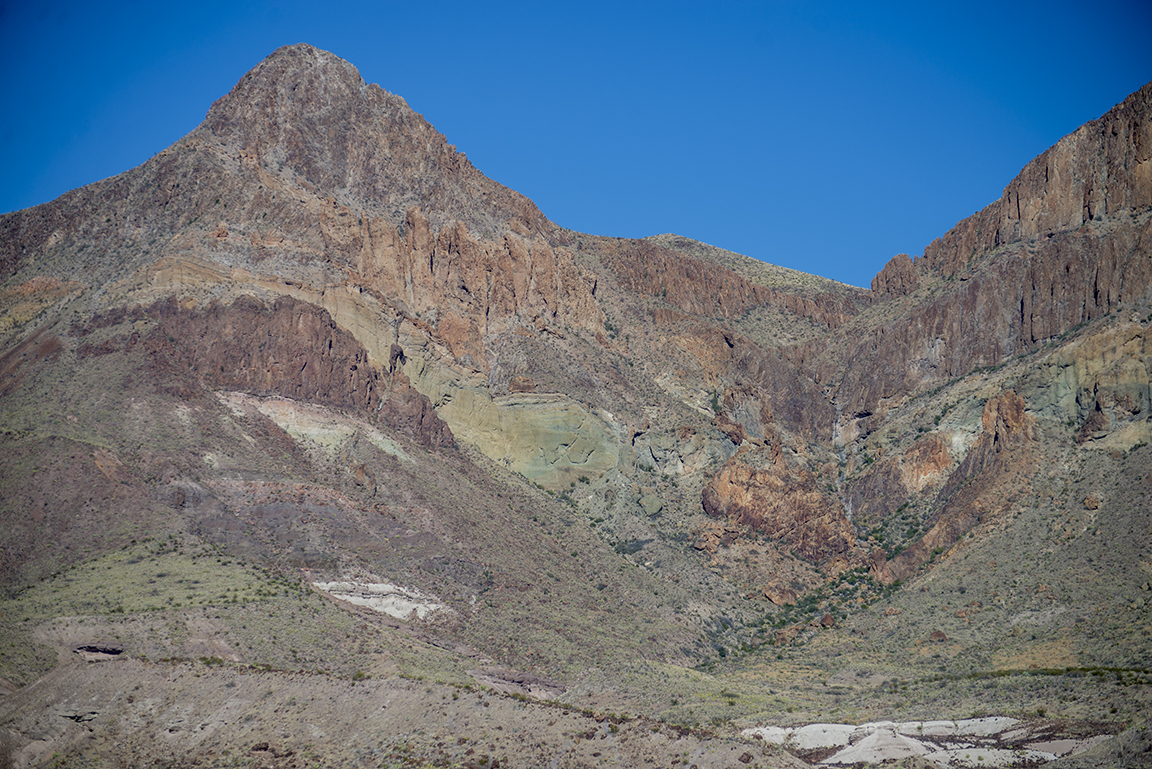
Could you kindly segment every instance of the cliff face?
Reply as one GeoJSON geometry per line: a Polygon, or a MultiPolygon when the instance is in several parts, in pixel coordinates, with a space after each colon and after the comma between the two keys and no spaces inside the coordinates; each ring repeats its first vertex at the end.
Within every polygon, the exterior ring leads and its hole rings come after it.
{"type": "MultiPolygon", "coordinates": [[[[848,365],[838,389],[845,410],[853,414],[874,413],[883,401],[899,398],[926,384],[962,376],[979,367],[997,365],[1010,357],[1032,351],[1079,325],[1106,316],[1125,304],[1144,299],[1152,286],[1152,218],[1135,212],[1112,221],[1071,231],[1052,233],[1037,242],[1006,245],[960,279],[943,281],[933,294],[919,300],[890,322],[864,332],[856,342],[849,342],[848,365]]],[[[891,273],[883,275],[883,286],[902,285],[891,273]]],[[[827,371],[843,363],[833,360],[825,365],[827,371]]]]}
{"type": "Polygon", "coordinates": [[[1148,115],[1152,104],[1152,83],[1137,91],[1100,118],[1086,124],[1031,161],[1005,189],[1000,199],[963,221],[925,248],[923,267],[947,276],[961,272],[971,261],[998,246],[1067,230],[1074,230],[1087,223],[1116,217],[1120,212],[1144,209],[1152,204],[1152,121],[1148,115]]]}
{"type": "Polygon", "coordinates": [[[871,281],[871,289],[876,294],[884,296],[903,296],[914,290],[919,282],[919,272],[915,263],[907,254],[898,254],[891,259],[871,281]]]}
{"type": "Polygon", "coordinates": [[[270,307],[255,299],[242,297],[229,304],[213,302],[202,311],[182,308],[172,299],[146,307],[122,308],[95,316],[89,323],[71,329],[78,339],[77,354],[82,358],[143,348],[158,370],[169,374],[176,394],[188,398],[195,392],[185,380],[207,390],[240,390],[260,396],[276,395],[343,408],[366,414],[429,447],[453,446],[455,440],[446,424],[437,417],[426,397],[414,390],[401,370],[380,370],[372,366],[366,350],[335,324],[326,311],[311,304],[281,296],[270,307]],[[148,332],[120,335],[92,345],[85,340],[95,331],[125,323],[152,325],[148,332]]]}
{"type": "Polygon", "coordinates": [[[895,256],[873,280],[872,290],[880,296],[899,297],[911,293],[929,275],[945,278],[933,294],[916,300],[894,321],[873,329],[848,352],[849,366],[840,387],[844,407],[852,413],[873,413],[882,401],[900,397],[929,382],[949,379],[1031,350],[1077,326],[1110,313],[1123,304],[1145,298],[1152,286],[1152,223],[1144,213],[1152,203],[1152,83],[1098,119],[1088,123],[1030,162],[1006,188],[1000,200],[965,220],[929,245],[920,259],[895,256]]]}
{"type": "Polygon", "coordinates": [[[905,579],[931,558],[933,553],[947,550],[984,518],[1004,513],[1010,506],[1012,501],[1027,492],[1025,479],[1034,469],[1038,428],[1035,418],[1027,413],[1024,400],[1011,390],[988,400],[983,409],[981,434],[964,459],[950,476],[937,496],[937,511],[927,533],[888,563],[880,572],[887,581],[905,579]]]}

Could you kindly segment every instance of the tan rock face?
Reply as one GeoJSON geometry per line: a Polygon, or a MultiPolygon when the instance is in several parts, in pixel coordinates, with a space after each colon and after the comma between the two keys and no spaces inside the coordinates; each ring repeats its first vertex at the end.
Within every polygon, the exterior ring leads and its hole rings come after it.
{"type": "Polygon", "coordinates": [[[938,435],[933,434],[915,443],[905,454],[902,466],[904,483],[910,489],[918,491],[937,480],[945,470],[951,466],[952,458],[948,442],[938,435]]]}
{"type": "Polygon", "coordinates": [[[953,461],[948,441],[939,435],[933,434],[920,439],[902,454],[879,462],[876,467],[850,486],[845,495],[851,510],[853,520],[868,525],[873,525],[883,520],[911,496],[935,485],[943,479],[946,471],[952,467],[953,461]]]}
{"type": "MultiPolygon", "coordinates": [[[[508,330],[517,316],[526,321],[541,319],[544,325],[559,322],[595,332],[603,327],[603,315],[567,251],[555,249],[542,239],[527,240],[511,232],[496,242],[477,241],[459,220],[432,237],[428,221],[418,209],[409,209],[403,227],[394,227],[384,218],[368,220],[347,238],[360,279],[391,303],[417,316],[431,312],[439,316],[436,332],[458,359],[468,354],[483,368],[483,336],[508,330]]],[[[347,225],[352,217],[343,217],[339,220],[347,225]]]]}
{"type": "Polygon", "coordinates": [[[1146,417],[1152,404],[1152,327],[1138,322],[1116,322],[1095,333],[1077,338],[1038,362],[1021,388],[1039,415],[1061,423],[1070,422],[1078,426],[1077,441],[1083,444],[1126,449],[1138,442],[1148,440],[1146,417]]]}
{"type": "Polygon", "coordinates": [[[938,512],[930,529],[921,539],[887,563],[887,568],[877,570],[888,581],[905,579],[932,557],[933,551],[948,549],[985,517],[997,514],[1024,492],[1023,484],[1034,463],[1038,432],[1036,420],[1026,409],[1023,399],[1013,391],[1007,391],[987,400],[982,415],[982,432],[971,449],[937,495],[938,512]]]}
{"type": "Polygon", "coordinates": [[[774,604],[778,606],[783,606],[797,603],[798,597],[794,590],[785,586],[774,584],[765,586],[762,590],[763,595],[774,604]]]}
{"type": "Polygon", "coordinates": [[[855,545],[855,534],[839,503],[818,490],[814,474],[782,457],[778,446],[773,450],[741,453],[729,460],[704,489],[702,499],[704,510],[711,516],[746,526],[772,539],[784,542],[805,558],[816,563],[848,551],[855,545]]]}

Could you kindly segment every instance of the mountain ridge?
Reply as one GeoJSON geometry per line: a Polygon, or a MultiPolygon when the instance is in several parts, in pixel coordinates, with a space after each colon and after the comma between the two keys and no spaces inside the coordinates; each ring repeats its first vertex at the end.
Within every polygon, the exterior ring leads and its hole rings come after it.
{"type": "MultiPolygon", "coordinates": [[[[0,488],[4,488],[0,676],[12,683],[0,719],[22,767],[50,754],[219,762],[227,749],[306,751],[302,741],[232,726],[157,733],[175,703],[151,680],[157,670],[205,676],[205,687],[270,669],[323,676],[351,703],[364,677],[379,678],[417,725],[403,739],[434,766],[461,759],[421,731],[476,737],[440,711],[510,691],[537,721],[544,756],[574,751],[572,734],[550,730],[544,696],[583,716],[590,762],[632,715],[662,742],[630,754],[639,765],[663,765],[690,743],[716,760],[800,767],[822,756],[763,751],[739,730],[765,721],[963,718],[986,701],[1014,714],[1050,712],[1066,729],[1112,734],[1137,723],[1147,700],[1149,523],[1146,488],[1152,480],[1152,134],[1149,85],[1030,162],[996,201],[933,242],[922,257],[895,256],[866,290],[779,268],[671,234],[636,240],[575,233],[551,222],[527,198],[485,177],[422,117],[331,54],[302,44],[278,49],[210,108],[203,124],[143,165],[31,209],[0,216],[0,488]],[[136,660],[95,676],[80,676],[74,647],[126,650],[136,660]],[[81,706],[69,682],[79,676],[100,706],[98,740],[84,742],[85,721],[51,715],[81,706]],[[391,615],[344,603],[338,584],[434,611],[391,615]],[[1127,701],[1075,670],[1110,669],[1135,691],[1127,701]],[[1030,664],[1053,670],[1050,684],[1020,672],[1030,664]]],[[[489,750],[528,750],[509,729],[489,750]]],[[[259,704],[230,698],[225,707],[263,719],[259,704]]],[[[321,755],[348,756],[326,736],[321,755]]]]}

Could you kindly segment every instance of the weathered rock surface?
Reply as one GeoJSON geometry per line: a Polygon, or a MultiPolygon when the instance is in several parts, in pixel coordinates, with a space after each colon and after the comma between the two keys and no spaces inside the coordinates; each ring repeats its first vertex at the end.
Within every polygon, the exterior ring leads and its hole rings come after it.
{"type": "Polygon", "coordinates": [[[1000,245],[1078,228],[1085,223],[1114,217],[1123,211],[1140,210],[1152,204],[1152,84],[1147,84],[1097,120],[1085,124],[1030,162],[1003,192],[1001,199],[966,219],[927,247],[923,256],[927,267],[944,275],[952,275],[964,269],[971,260],[1000,245]]]}
{"type": "Polygon", "coordinates": [[[1079,426],[1076,440],[1102,446],[1125,448],[1149,439],[1148,417],[1152,402],[1152,327],[1132,320],[1114,323],[1097,333],[1079,337],[1039,361],[1021,388],[1039,416],[1061,423],[1070,421],[1079,426]]]}
{"type": "Polygon", "coordinates": [[[658,297],[680,310],[700,317],[723,318],[737,317],[755,306],[766,304],[776,305],[799,317],[814,321],[830,328],[836,328],[858,313],[858,307],[849,296],[823,292],[810,292],[806,295],[793,291],[786,291],[759,284],[724,266],[677,253],[648,240],[598,238],[593,243],[601,261],[612,271],[622,287],[639,294],[658,297]]]}
{"type": "MultiPolygon", "coordinates": [[[[943,285],[940,295],[927,297],[896,321],[871,330],[849,346],[849,364],[840,385],[845,409],[854,414],[875,413],[881,403],[913,391],[926,383],[956,377],[1031,350],[1082,323],[1107,315],[1121,304],[1145,297],[1152,287],[1152,222],[1144,212],[1152,202],[1152,120],[1149,116],[1152,87],[1150,83],[1103,116],[1072,133],[1027,165],[1005,190],[1002,199],[965,220],[929,246],[921,259],[896,256],[873,281],[873,293],[891,297],[903,296],[916,287],[925,272],[962,281],[943,285]]],[[[818,380],[830,379],[841,361],[832,359],[816,366],[818,380]]]]}
{"type": "Polygon", "coordinates": [[[733,420],[746,419],[745,430],[751,436],[763,435],[765,423],[773,421],[810,441],[821,442],[831,440],[835,411],[815,382],[799,374],[794,365],[775,350],[767,350],[745,336],[712,325],[692,324],[673,336],[673,341],[696,358],[705,370],[734,383],[736,389],[731,396],[725,395],[726,402],[730,400],[734,411],[726,415],[733,420]]]}
{"type": "Polygon", "coordinates": [[[931,434],[919,440],[902,454],[879,462],[875,468],[850,485],[845,495],[853,520],[869,526],[879,523],[904,503],[910,496],[936,484],[941,481],[954,462],[948,441],[938,434],[931,434]]]}
{"type": "Polygon", "coordinates": [[[270,308],[257,299],[241,297],[229,305],[213,302],[203,311],[183,309],[172,300],[145,307],[121,308],[97,316],[91,323],[75,330],[81,338],[95,330],[128,321],[149,319],[157,326],[143,338],[134,332],[128,338],[96,346],[80,345],[80,356],[104,354],[118,348],[145,347],[155,364],[181,370],[184,375],[172,378],[175,384],[188,377],[199,380],[206,389],[242,390],[257,395],[275,394],[380,415],[388,425],[430,446],[451,446],[455,440],[446,424],[436,416],[427,398],[413,389],[402,372],[382,373],[370,363],[367,352],[352,336],[338,327],[323,308],[287,297],[278,298],[270,308]]]}
{"type": "Polygon", "coordinates": [[[906,254],[898,254],[891,259],[873,279],[871,283],[871,290],[878,294],[889,296],[903,296],[914,290],[919,282],[919,273],[916,262],[906,254]]]}
{"type": "Polygon", "coordinates": [[[1027,413],[1023,399],[1014,392],[1008,391],[986,401],[982,417],[983,430],[964,459],[949,477],[937,496],[937,513],[929,531],[915,543],[891,560],[879,573],[886,581],[903,580],[931,558],[934,551],[947,550],[983,518],[1001,513],[1027,485],[1026,477],[1035,461],[1035,450],[1039,435],[1035,417],[1027,413]]]}
{"type": "MultiPolygon", "coordinates": [[[[997,365],[1012,356],[1028,352],[1076,326],[1107,315],[1124,303],[1144,298],[1152,287],[1152,218],[1142,217],[1072,232],[1057,232],[1034,246],[1017,244],[984,261],[968,280],[946,283],[939,295],[929,297],[897,319],[860,334],[858,339],[847,342],[847,368],[836,389],[846,414],[875,414],[883,402],[898,399],[924,385],[962,376],[979,367],[997,365]]],[[[833,371],[844,364],[841,358],[831,358],[816,364],[818,381],[834,377],[833,371]]]]}
{"type": "Polygon", "coordinates": [[[777,443],[771,448],[758,452],[741,452],[727,462],[704,489],[702,499],[704,509],[710,516],[746,526],[771,539],[784,542],[805,558],[817,562],[848,552],[856,542],[854,532],[839,503],[818,490],[814,474],[785,457],[777,443]]]}
{"type": "Polygon", "coordinates": [[[529,199],[488,179],[400,97],[364,82],[355,66],[330,53],[302,44],[281,47],[247,74],[209,110],[203,128],[233,156],[233,163],[259,166],[306,189],[344,192],[346,199],[370,202],[375,216],[388,216],[394,226],[402,223],[406,211],[414,206],[430,213],[432,228],[437,231],[458,219],[474,232],[483,234],[506,229],[510,221],[525,234],[544,232],[553,228],[529,199]]]}

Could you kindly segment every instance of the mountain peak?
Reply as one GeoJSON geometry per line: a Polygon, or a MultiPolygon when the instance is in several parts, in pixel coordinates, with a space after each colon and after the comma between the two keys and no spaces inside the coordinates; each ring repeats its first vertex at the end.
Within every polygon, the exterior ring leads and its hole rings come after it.
{"type": "Polygon", "coordinates": [[[540,233],[554,228],[529,199],[485,177],[454,146],[403,99],[374,84],[367,84],[355,66],[331,53],[304,43],[279,48],[242,77],[229,93],[214,103],[199,131],[224,144],[231,153],[245,155],[273,173],[297,177],[320,193],[398,224],[413,205],[426,213],[434,231],[454,220],[461,221],[475,234],[490,235],[510,229],[540,233]]]}

